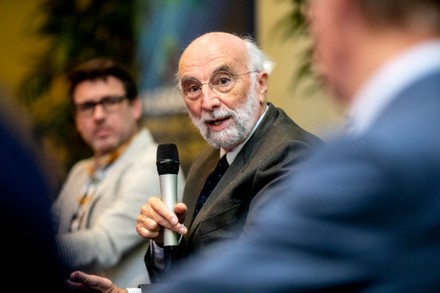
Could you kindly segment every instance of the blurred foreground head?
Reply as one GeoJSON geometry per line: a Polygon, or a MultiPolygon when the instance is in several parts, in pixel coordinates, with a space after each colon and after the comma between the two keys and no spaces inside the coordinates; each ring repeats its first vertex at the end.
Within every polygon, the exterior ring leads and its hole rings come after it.
{"type": "Polygon", "coordinates": [[[325,83],[340,103],[344,106],[349,105],[357,92],[373,72],[394,56],[415,44],[440,38],[440,1],[436,0],[328,0],[307,0],[307,14],[314,46],[314,60],[317,73],[324,79],[325,83]]]}

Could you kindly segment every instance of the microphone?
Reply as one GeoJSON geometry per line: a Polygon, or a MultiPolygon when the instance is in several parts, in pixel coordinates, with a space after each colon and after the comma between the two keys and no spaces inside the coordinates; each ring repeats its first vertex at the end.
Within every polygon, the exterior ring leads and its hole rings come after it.
{"type": "MultiPolygon", "coordinates": [[[[177,148],[175,144],[159,144],[157,150],[156,163],[160,181],[161,197],[167,208],[173,211],[178,200],[177,197],[177,176],[180,164],[177,148]]],[[[169,229],[164,229],[163,233],[164,241],[164,246],[174,246],[178,245],[179,234],[169,229]]]]}

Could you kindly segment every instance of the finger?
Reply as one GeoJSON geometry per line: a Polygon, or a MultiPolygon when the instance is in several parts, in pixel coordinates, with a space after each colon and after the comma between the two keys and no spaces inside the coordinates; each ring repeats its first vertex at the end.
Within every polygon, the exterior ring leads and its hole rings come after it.
{"type": "Polygon", "coordinates": [[[183,203],[177,203],[175,207],[175,213],[178,214],[185,214],[187,211],[187,206],[183,203]]]}
{"type": "Polygon", "coordinates": [[[175,212],[178,218],[180,223],[183,223],[185,221],[187,210],[187,206],[183,203],[177,203],[175,207],[175,212]]]}
{"type": "Polygon", "coordinates": [[[169,228],[173,225],[164,217],[156,211],[161,208],[152,207],[157,205],[161,205],[163,203],[153,203],[155,204],[150,204],[142,206],[141,213],[137,219],[137,225],[152,232],[159,232],[165,227],[169,228]]]}
{"type": "Polygon", "coordinates": [[[160,225],[167,228],[171,229],[172,226],[178,223],[178,219],[174,212],[169,210],[163,202],[158,197],[152,197],[148,199],[146,204],[141,208],[140,219],[144,221],[147,219],[151,219],[155,221],[160,225]]]}
{"type": "MultiPolygon", "coordinates": [[[[161,217],[157,217],[155,221],[151,219],[141,219],[139,227],[140,232],[147,235],[150,234],[151,239],[156,239],[162,237],[163,229],[167,229],[171,230],[180,234],[186,234],[187,228],[182,225],[184,224],[178,221],[173,225],[166,219],[161,217]]],[[[176,218],[177,220],[177,215],[176,218]]]]}
{"type": "Polygon", "coordinates": [[[139,235],[144,238],[154,239],[158,237],[159,237],[161,230],[162,232],[162,227],[157,224],[157,222],[151,219],[146,218],[146,219],[138,217],[136,225],[136,230],[139,235]]]}
{"type": "Polygon", "coordinates": [[[66,288],[68,289],[68,292],[88,292],[92,293],[96,292],[100,292],[99,290],[93,289],[87,287],[83,284],[81,283],[75,282],[69,279],[66,279],[64,283],[66,288]]]}
{"type": "Polygon", "coordinates": [[[75,288],[82,288],[80,287],[87,289],[91,292],[94,292],[94,290],[98,290],[99,292],[108,290],[113,286],[112,282],[108,279],[94,275],[84,273],[80,271],[76,271],[71,273],[70,277],[70,281],[79,285],[75,288]]]}
{"type": "Polygon", "coordinates": [[[152,198],[152,199],[148,201],[152,210],[158,217],[156,221],[163,226],[168,228],[172,228],[167,224],[169,223],[164,223],[160,221],[164,219],[172,225],[176,225],[178,223],[178,219],[174,212],[174,211],[169,210],[163,202],[162,200],[156,198],[152,198]]]}

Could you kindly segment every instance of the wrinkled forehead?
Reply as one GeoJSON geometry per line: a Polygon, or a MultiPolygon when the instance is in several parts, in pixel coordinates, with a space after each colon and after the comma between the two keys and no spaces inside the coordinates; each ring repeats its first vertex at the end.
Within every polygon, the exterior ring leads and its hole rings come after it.
{"type": "Polygon", "coordinates": [[[234,73],[236,73],[247,70],[248,66],[248,61],[246,49],[244,42],[239,38],[234,36],[230,36],[214,35],[216,36],[204,37],[206,38],[201,37],[188,46],[186,50],[183,53],[179,62],[178,76],[180,81],[183,78],[195,78],[201,80],[206,80],[215,72],[221,68],[225,68],[234,73]]]}

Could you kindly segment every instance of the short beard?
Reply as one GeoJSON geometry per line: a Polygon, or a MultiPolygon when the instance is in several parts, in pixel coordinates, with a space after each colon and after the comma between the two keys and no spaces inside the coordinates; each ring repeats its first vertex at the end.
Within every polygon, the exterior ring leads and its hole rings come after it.
{"type": "Polygon", "coordinates": [[[211,113],[203,112],[200,119],[195,118],[190,114],[191,119],[193,123],[199,130],[204,139],[213,147],[227,149],[232,149],[241,143],[244,142],[251,132],[254,127],[256,122],[259,118],[259,109],[260,105],[255,86],[254,87],[252,82],[251,91],[245,101],[234,110],[222,105],[219,109],[214,109],[211,113]],[[219,132],[212,132],[209,128],[203,121],[210,119],[214,119],[218,117],[224,117],[226,116],[231,116],[232,121],[227,128],[219,132]]]}

